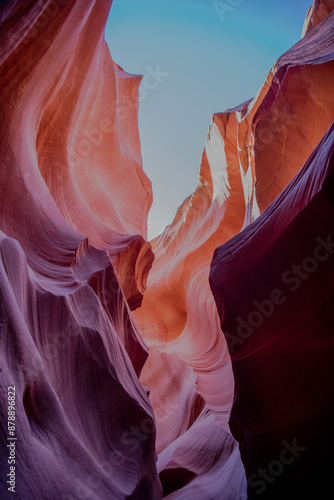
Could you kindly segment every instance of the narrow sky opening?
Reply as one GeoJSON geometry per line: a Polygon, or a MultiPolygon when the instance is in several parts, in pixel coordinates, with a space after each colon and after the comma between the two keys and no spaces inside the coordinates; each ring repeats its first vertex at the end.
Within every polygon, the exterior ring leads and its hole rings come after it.
{"type": "Polygon", "coordinates": [[[196,188],[201,158],[212,114],[235,106],[255,96],[277,58],[299,40],[307,11],[311,4],[311,0],[283,0],[272,2],[265,0],[247,0],[218,2],[206,0],[114,0],[106,28],[106,38],[114,61],[130,73],[145,75],[140,89],[139,124],[144,169],[153,184],[153,204],[149,217],[149,239],[153,238],[172,222],[178,206],[196,188]]]}

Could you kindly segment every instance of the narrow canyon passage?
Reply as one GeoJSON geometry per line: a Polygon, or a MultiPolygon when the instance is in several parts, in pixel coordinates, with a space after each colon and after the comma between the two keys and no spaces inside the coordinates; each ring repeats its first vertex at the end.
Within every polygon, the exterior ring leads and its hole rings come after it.
{"type": "Polygon", "coordinates": [[[324,498],[330,483],[333,444],[333,388],[334,158],[334,1],[315,0],[307,14],[301,39],[275,62],[255,98],[226,111],[215,113],[209,126],[196,189],[178,208],[176,215],[161,235],[148,242],[147,223],[153,188],[143,165],[138,127],[139,90],[142,77],[125,72],[112,58],[104,34],[112,0],[18,0],[1,2],[0,104],[1,108],[0,258],[1,326],[0,334],[1,436],[0,497],[9,500],[14,493],[22,500],[141,500],[222,500],[324,498]]]}

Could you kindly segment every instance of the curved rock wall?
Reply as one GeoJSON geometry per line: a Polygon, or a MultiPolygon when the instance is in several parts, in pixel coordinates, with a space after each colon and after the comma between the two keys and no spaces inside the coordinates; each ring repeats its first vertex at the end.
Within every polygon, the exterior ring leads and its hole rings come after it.
{"type": "MultiPolygon", "coordinates": [[[[306,18],[302,39],[276,62],[255,99],[213,116],[201,162],[197,190],[185,200],[164,233],[149,243],[147,239],[147,216],[152,200],[151,185],[143,170],[138,129],[138,89],[141,77],[127,74],[111,58],[103,33],[112,0],[72,0],[30,1],[16,0],[1,3],[0,107],[1,111],[0,242],[1,471],[8,471],[8,386],[15,386],[17,492],[21,499],[188,499],[229,500],[298,498],[311,493],[319,499],[330,478],[329,461],[333,440],[331,425],[333,420],[332,385],[333,344],[331,337],[333,290],[333,146],[334,6],[329,0],[315,1],[306,18]]],[[[0,498],[10,498],[5,476],[0,477],[0,498]]]]}

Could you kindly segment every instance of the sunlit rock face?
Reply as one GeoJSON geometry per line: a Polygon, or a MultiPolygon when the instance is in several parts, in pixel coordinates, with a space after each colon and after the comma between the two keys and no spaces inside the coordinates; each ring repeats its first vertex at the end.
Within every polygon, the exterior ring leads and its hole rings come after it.
{"type": "MultiPolygon", "coordinates": [[[[331,333],[333,210],[333,94],[334,18],[332,1],[315,1],[305,21],[302,40],[279,59],[254,99],[212,117],[202,158],[197,190],[183,202],[170,226],[155,240],[147,242],[147,216],[152,200],[151,185],[142,168],[137,118],[139,76],[128,75],[112,60],[103,33],[112,0],[29,2],[19,0],[1,3],[1,172],[0,250],[1,334],[1,470],[7,470],[7,386],[16,386],[17,490],[22,500],[95,499],[245,500],[249,498],[300,498],[300,482],[318,499],[315,483],[326,484],[327,456],[333,445],[331,426],[333,420],[331,367],[333,363],[331,333]]],[[[0,497],[9,499],[5,475],[0,476],[0,497]]]]}
{"type": "Polygon", "coordinates": [[[333,121],[334,109],[332,94],[334,71],[333,59],[334,55],[334,14],[331,14],[298,43],[279,59],[268,78],[269,87],[264,86],[265,94],[261,103],[257,108],[252,123],[254,139],[254,156],[256,185],[255,192],[258,205],[261,212],[277,197],[298,172],[321,139],[333,121]]]}

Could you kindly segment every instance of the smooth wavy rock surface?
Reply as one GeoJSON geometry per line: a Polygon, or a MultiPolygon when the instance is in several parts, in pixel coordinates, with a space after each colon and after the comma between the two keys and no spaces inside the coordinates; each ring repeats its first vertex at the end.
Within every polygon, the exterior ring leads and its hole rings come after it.
{"type": "MultiPolygon", "coordinates": [[[[16,432],[17,442],[16,467],[18,471],[16,486],[19,498],[32,500],[89,498],[94,499],[108,498],[125,499],[134,494],[133,498],[159,498],[161,486],[156,472],[155,427],[153,412],[145,390],[141,385],[118,335],[124,327],[122,319],[124,312],[120,309],[119,320],[109,318],[91,287],[85,284],[73,293],[61,296],[45,292],[28,266],[23,252],[17,241],[2,235],[0,243],[1,263],[1,377],[2,395],[7,394],[7,387],[16,386],[16,432]]],[[[7,470],[7,421],[3,407],[1,423],[1,471],[7,470]]],[[[6,485],[2,475],[0,486],[1,498],[10,498],[6,485]]]]}
{"type": "Polygon", "coordinates": [[[333,336],[334,308],[334,123],[301,171],[271,206],[251,225],[216,251],[211,266],[210,281],[231,355],[235,380],[235,400],[231,414],[230,425],[234,435],[240,443],[242,457],[247,472],[250,498],[326,498],[326,489],[330,486],[332,455],[334,436],[332,423],[334,417],[333,386],[334,341],[333,336]],[[290,445],[294,449],[285,453],[290,445]],[[267,471],[266,478],[261,471],[267,471]]]}
{"type": "MultiPolygon", "coordinates": [[[[138,88],[141,77],[127,74],[112,61],[104,36],[104,28],[112,1],[92,0],[81,2],[66,0],[47,2],[26,2],[22,0],[4,4],[1,8],[2,29],[1,34],[2,59],[0,69],[2,92],[0,102],[2,116],[1,129],[1,148],[3,156],[1,174],[1,228],[7,235],[17,239],[25,252],[29,265],[42,276],[47,277],[47,289],[76,289],[69,268],[75,249],[85,236],[95,248],[108,250],[113,262],[119,261],[121,255],[137,239],[142,242],[146,237],[148,211],[152,200],[151,184],[142,168],[137,118],[138,110],[138,88]],[[130,176],[131,182],[123,183],[125,172],[130,176]],[[19,200],[13,214],[13,199],[19,200]]],[[[132,258],[133,270],[127,269],[128,277],[136,277],[135,267],[136,259],[132,258]]],[[[142,252],[140,260],[151,263],[151,257],[142,252]]],[[[151,254],[150,248],[146,244],[146,253],[151,254]]],[[[138,256],[141,249],[135,249],[138,256]]]]}
{"type": "MultiPolygon", "coordinates": [[[[112,60],[103,34],[112,0],[16,0],[1,2],[0,107],[1,111],[0,228],[0,366],[1,410],[0,429],[1,471],[8,471],[7,387],[16,387],[17,491],[21,500],[161,500],[245,500],[249,498],[298,498],[310,491],[316,499],[331,472],[326,461],[333,446],[332,372],[333,348],[331,337],[333,290],[333,135],[334,17],[332,1],[315,1],[306,19],[302,39],[276,62],[255,99],[213,116],[201,162],[197,189],[180,207],[171,225],[151,243],[147,241],[147,216],[152,200],[151,184],[142,167],[138,125],[138,89],[141,77],[126,73],[112,60]]],[[[0,477],[0,498],[11,498],[4,473],[0,477]]]]}
{"type": "Polygon", "coordinates": [[[0,497],[6,499],[13,494],[7,490],[7,386],[16,386],[17,490],[19,498],[28,500],[89,499],[161,498],[162,489],[156,466],[155,420],[146,389],[139,383],[138,376],[148,355],[148,350],[133,322],[129,306],[138,307],[153,255],[146,238],[147,215],[152,196],[150,182],[142,170],[137,118],[139,77],[127,74],[112,61],[103,35],[111,1],[91,0],[83,2],[61,0],[50,2],[1,2],[1,63],[0,67],[1,147],[0,277],[1,297],[1,466],[0,497]],[[125,174],[131,178],[131,182],[123,183],[125,174]]]}

